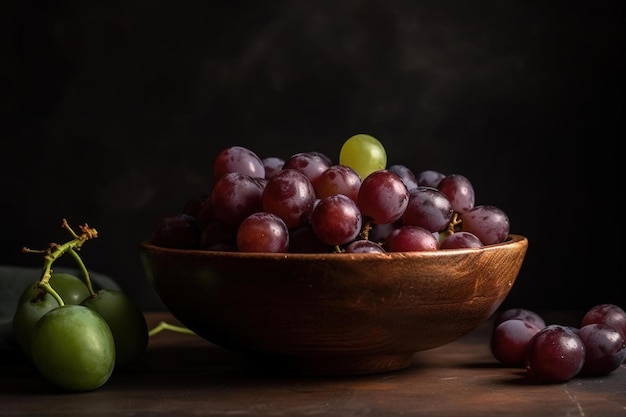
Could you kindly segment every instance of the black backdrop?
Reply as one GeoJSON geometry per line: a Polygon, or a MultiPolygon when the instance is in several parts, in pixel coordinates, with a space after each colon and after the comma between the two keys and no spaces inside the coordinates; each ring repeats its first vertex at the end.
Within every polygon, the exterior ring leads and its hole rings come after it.
{"type": "MultiPolygon", "coordinates": [[[[402,163],[417,171],[429,168],[466,175],[475,185],[478,203],[496,204],[509,214],[512,232],[527,235],[531,244],[522,271],[505,305],[539,309],[587,307],[608,301],[626,306],[620,230],[618,143],[623,136],[624,2],[530,2],[514,0],[469,2],[366,1],[346,0],[325,1],[165,2],[161,1],[87,2],[26,0],[3,5],[2,72],[3,161],[0,165],[2,192],[2,242],[0,263],[40,267],[41,257],[20,253],[21,247],[44,248],[52,241],[62,242],[70,238],[59,226],[64,217],[74,226],[85,222],[99,230],[99,238],[86,244],[80,254],[90,269],[110,275],[146,308],[162,307],[145,279],[139,258],[138,243],[149,236],[157,218],[180,210],[187,197],[209,189],[212,158],[222,148],[235,144],[249,147],[262,156],[287,156],[300,151],[319,150],[337,160],[341,143],[354,133],[371,133],[384,143],[391,163],[402,163]]],[[[71,267],[71,259],[58,262],[71,267]]]]}

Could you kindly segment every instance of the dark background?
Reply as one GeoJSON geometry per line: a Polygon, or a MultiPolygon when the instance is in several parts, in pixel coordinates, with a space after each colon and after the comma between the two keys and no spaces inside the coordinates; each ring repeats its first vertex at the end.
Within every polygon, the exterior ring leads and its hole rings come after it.
{"type": "MultiPolygon", "coordinates": [[[[626,307],[621,231],[621,159],[617,149],[624,135],[624,2],[532,2],[517,0],[467,2],[369,1],[300,1],[190,2],[138,1],[120,2],[38,1],[26,0],[2,4],[2,79],[1,248],[0,263],[40,267],[40,256],[20,253],[22,246],[43,249],[50,243],[71,239],[59,226],[66,217],[72,226],[87,223],[99,231],[99,238],[86,244],[80,253],[88,268],[111,276],[145,308],[161,308],[144,275],[139,257],[138,242],[149,237],[158,217],[180,211],[187,198],[210,188],[212,159],[220,149],[234,144],[250,147],[260,156],[287,156],[300,151],[319,150],[337,161],[340,145],[354,133],[370,133],[384,142],[390,163],[404,164],[416,171],[431,169],[468,176],[475,186],[478,204],[496,204],[510,215],[511,231],[529,237],[528,255],[515,285],[504,305],[537,309],[582,308],[609,301],[626,307]]],[[[58,261],[71,267],[71,258],[58,261]]]]}

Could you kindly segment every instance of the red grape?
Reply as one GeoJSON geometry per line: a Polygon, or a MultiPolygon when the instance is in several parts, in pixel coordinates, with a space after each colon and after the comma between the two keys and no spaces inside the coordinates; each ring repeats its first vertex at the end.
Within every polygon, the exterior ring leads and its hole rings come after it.
{"type": "Polygon", "coordinates": [[[494,327],[504,321],[513,319],[517,319],[525,321],[530,323],[540,328],[544,328],[546,325],[545,321],[542,316],[534,311],[528,309],[522,308],[510,308],[500,312],[495,318],[494,323],[494,327]]]}
{"type": "Polygon", "coordinates": [[[437,188],[448,197],[455,212],[462,214],[474,207],[475,201],[475,192],[472,184],[468,178],[459,174],[453,174],[445,176],[438,184],[437,188]]]}
{"type": "Polygon", "coordinates": [[[429,251],[438,249],[438,241],[432,233],[426,229],[418,226],[401,226],[390,233],[387,237],[385,245],[386,250],[390,252],[419,251],[429,251]]]}
{"type": "Polygon", "coordinates": [[[185,203],[182,210],[182,213],[197,217],[207,202],[210,202],[210,194],[200,193],[190,197],[185,203]]]}
{"type": "Polygon", "coordinates": [[[163,217],[158,221],[153,231],[151,242],[155,245],[173,248],[193,248],[197,246],[198,242],[198,232],[196,226],[196,218],[187,214],[176,214],[163,217]]]}
{"type": "Polygon", "coordinates": [[[490,343],[490,348],[493,355],[498,361],[507,366],[522,367],[525,365],[529,343],[534,336],[539,332],[540,328],[530,322],[518,319],[510,319],[502,322],[495,327],[492,333],[490,343]]]}
{"type": "Polygon", "coordinates": [[[220,248],[236,247],[236,238],[237,230],[239,225],[231,225],[217,220],[207,224],[202,230],[200,234],[200,238],[199,247],[201,248],[213,250],[220,248]]]}
{"type": "Polygon", "coordinates": [[[528,345],[527,367],[528,373],[531,377],[537,378],[544,383],[556,383],[565,382],[577,376],[583,367],[585,359],[585,345],[575,331],[565,325],[551,324],[538,331],[528,345]]]}
{"type": "Polygon", "coordinates": [[[265,169],[262,160],[250,149],[240,146],[231,146],[218,153],[213,162],[213,178],[217,179],[226,173],[235,172],[241,173],[252,177],[265,178],[265,169]]]}
{"type": "Polygon", "coordinates": [[[331,251],[332,246],[328,245],[317,238],[309,224],[290,230],[290,234],[288,251],[294,253],[327,253],[331,251]]]}
{"type": "Polygon", "coordinates": [[[447,249],[470,248],[479,248],[483,247],[483,245],[479,238],[469,232],[460,231],[453,233],[443,239],[440,245],[440,249],[447,249]]]}
{"type": "Polygon", "coordinates": [[[262,210],[272,213],[280,217],[285,223],[289,229],[299,227],[309,223],[311,213],[313,209],[313,205],[316,199],[314,188],[307,176],[298,170],[286,168],[282,170],[269,179],[262,194],[262,210]]]}
{"type": "Polygon", "coordinates": [[[620,332],[606,324],[600,323],[591,323],[581,327],[577,333],[585,345],[585,361],[581,373],[588,376],[606,375],[612,372],[620,366],[626,357],[626,346],[625,341],[620,332]]]}
{"type": "Polygon", "coordinates": [[[348,197],[342,194],[337,194],[328,197],[322,198],[313,210],[311,217],[311,226],[314,233],[321,241],[329,245],[342,245],[353,241],[358,235],[361,230],[362,222],[362,216],[354,201],[348,197]]]}
{"type": "Polygon", "coordinates": [[[253,213],[261,210],[262,204],[263,184],[259,180],[248,175],[236,172],[233,172],[225,174],[218,178],[213,187],[211,194],[211,202],[213,214],[217,219],[228,224],[235,225],[239,225],[243,219],[253,213]]]}
{"type": "Polygon", "coordinates": [[[423,170],[415,176],[417,184],[420,186],[426,186],[438,188],[438,186],[441,181],[446,175],[438,171],[432,170],[423,170]]]}
{"type": "Polygon", "coordinates": [[[362,239],[358,239],[349,244],[345,249],[345,253],[386,253],[382,246],[370,240],[362,239]]]}
{"type": "Polygon", "coordinates": [[[301,152],[293,155],[286,160],[283,166],[283,169],[295,169],[303,173],[313,184],[321,174],[329,168],[329,166],[326,159],[317,153],[311,152],[301,152]]]}
{"type": "Polygon", "coordinates": [[[333,165],[332,159],[325,154],[321,152],[317,151],[310,151],[308,152],[318,156],[325,162],[328,167],[329,165],[329,167],[333,165]]]}
{"type": "Polygon", "coordinates": [[[626,339],[626,312],[619,306],[614,304],[607,303],[603,304],[599,304],[592,307],[586,312],[581,321],[581,327],[593,323],[599,323],[606,324],[614,328],[621,333],[623,338],[626,339]]]}
{"type": "Polygon", "coordinates": [[[265,170],[265,177],[263,178],[269,179],[282,169],[285,163],[284,159],[277,157],[268,157],[261,159],[265,170]]]}
{"type": "Polygon", "coordinates": [[[461,230],[472,233],[478,237],[484,245],[488,245],[498,243],[505,241],[509,234],[510,228],[510,223],[508,217],[505,212],[497,207],[490,205],[479,205],[467,211],[461,215],[461,230]]]}
{"type": "Polygon", "coordinates": [[[438,232],[447,228],[454,212],[448,198],[441,192],[435,188],[419,186],[409,190],[409,198],[407,206],[400,219],[403,225],[409,225],[420,226],[432,232],[438,232]]]}
{"type": "Polygon", "coordinates": [[[363,180],[357,198],[357,204],[363,216],[368,219],[377,224],[381,224],[390,223],[400,219],[408,204],[409,196],[407,187],[398,175],[388,170],[379,170],[371,173],[363,180]]]}
{"type": "Polygon", "coordinates": [[[416,177],[412,170],[406,166],[401,164],[396,164],[386,168],[390,171],[395,173],[402,179],[406,186],[409,191],[412,189],[417,187],[418,185],[416,177]]]}
{"type": "Polygon", "coordinates": [[[361,178],[355,170],[345,165],[333,165],[323,172],[313,183],[317,198],[322,198],[337,194],[344,194],[356,202],[359,190],[361,186],[361,178]]]}
{"type": "Polygon", "coordinates": [[[240,252],[258,252],[279,253],[286,252],[289,244],[289,231],[283,220],[279,217],[271,213],[260,211],[252,214],[242,221],[238,229],[236,237],[237,247],[240,252]]]}
{"type": "Polygon", "coordinates": [[[374,242],[381,243],[385,242],[389,234],[397,228],[402,225],[397,222],[391,222],[393,223],[379,224],[373,224],[370,229],[368,235],[368,239],[374,242]]]}

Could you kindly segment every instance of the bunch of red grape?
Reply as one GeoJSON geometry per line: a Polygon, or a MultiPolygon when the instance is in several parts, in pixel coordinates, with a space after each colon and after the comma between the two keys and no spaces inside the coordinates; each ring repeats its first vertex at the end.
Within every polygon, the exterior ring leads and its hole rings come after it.
{"type": "Polygon", "coordinates": [[[189,198],[181,212],[160,218],[153,231],[151,243],[166,247],[248,252],[295,253],[345,252],[352,253],[374,252],[425,251],[460,248],[474,248],[503,242],[508,238],[510,226],[508,217],[504,211],[494,205],[475,205],[475,190],[469,179],[459,174],[445,174],[432,170],[425,170],[416,174],[404,165],[387,166],[387,156],[382,143],[370,135],[357,134],[345,141],[340,150],[338,164],[320,152],[301,152],[284,159],[273,155],[262,159],[250,149],[240,146],[232,146],[222,150],[214,159],[212,170],[214,184],[211,189],[189,198]]]}
{"type": "Polygon", "coordinates": [[[545,383],[561,383],[578,376],[598,376],[607,375],[619,368],[626,358],[626,312],[620,307],[614,304],[599,304],[592,307],[584,314],[578,327],[555,324],[546,325],[545,320],[537,313],[528,309],[516,308],[505,310],[496,317],[490,341],[491,353],[503,365],[514,367],[524,367],[527,371],[527,375],[545,383]]]}

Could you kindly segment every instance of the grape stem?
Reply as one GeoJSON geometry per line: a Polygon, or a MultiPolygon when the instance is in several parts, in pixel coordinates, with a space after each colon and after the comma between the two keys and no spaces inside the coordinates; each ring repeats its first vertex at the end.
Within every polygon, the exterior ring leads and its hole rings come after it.
{"type": "Polygon", "coordinates": [[[165,330],[173,331],[179,333],[185,334],[196,335],[196,333],[186,327],[174,325],[164,321],[160,321],[159,324],[150,330],[149,331],[149,338],[165,330]]]}
{"type": "Polygon", "coordinates": [[[65,304],[61,297],[52,287],[49,283],[51,276],[53,263],[65,253],[69,253],[77,263],[84,275],[86,284],[92,296],[95,296],[90,277],[86,267],[77,252],[87,240],[97,238],[98,234],[97,230],[90,227],[86,224],[79,226],[81,233],[79,236],[69,225],[66,219],[62,219],[62,227],[72,234],[73,239],[63,244],[51,243],[48,248],[41,250],[35,250],[25,247],[21,248],[23,253],[38,253],[44,255],[44,263],[41,276],[37,285],[56,299],[60,306],[64,306],[65,304]]]}
{"type": "Polygon", "coordinates": [[[84,280],[88,288],[91,297],[94,298],[97,296],[96,292],[94,291],[90,276],[88,271],[82,260],[78,254],[73,248],[69,248],[67,252],[72,256],[77,263],[84,277],[84,280]]]}
{"type": "Polygon", "coordinates": [[[362,229],[360,233],[362,239],[367,240],[369,240],[369,234],[372,228],[372,225],[370,221],[365,221],[367,222],[364,222],[362,229]]]}
{"type": "Polygon", "coordinates": [[[462,222],[460,215],[456,212],[454,212],[452,217],[448,225],[447,232],[449,235],[453,234],[460,229],[462,222]]]}

